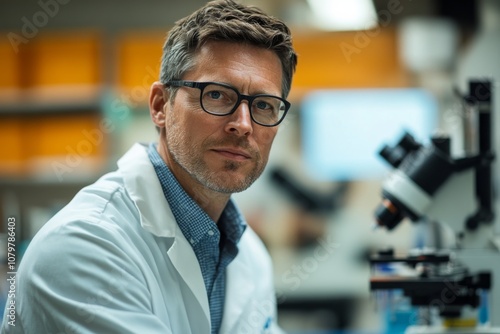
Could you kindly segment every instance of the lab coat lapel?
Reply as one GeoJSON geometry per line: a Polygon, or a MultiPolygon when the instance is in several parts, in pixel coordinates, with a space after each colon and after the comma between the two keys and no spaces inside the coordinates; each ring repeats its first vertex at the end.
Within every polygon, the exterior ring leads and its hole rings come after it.
{"type": "Polygon", "coordinates": [[[139,210],[142,227],[157,236],[175,239],[167,253],[173,265],[191,290],[203,309],[206,318],[208,331],[210,330],[210,316],[208,299],[202,274],[194,251],[180,230],[176,222],[168,203],[162,194],[162,190],[154,169],[147,154],[147,147],[136,143],[118,162],[119,169],[123,173],[125,185],[130,196],[139,210]]]}
{"type": "Polygon", "coordinates": [[[195,254],[191,246],[183,236],[178,236],[168,251],[168,255],[174,266],[182,278],[186,283],[196,297],[203,309],[207,322],[208,320],[207,328],[210,328],[210,315],[208,298],[200,267],[195,254]]]}
{"type": "Polygon", "coordinates": [[[244,256],[237,256],[227,268],[226,285],[226,293],[223,318],[220,333],[234,333],[233,329],[237,322],[237,321],[241,320],[244,311],[246,311],[248,303],[252,300],[251,296],[254,294],[255,288],[255,275],[251,272],[250,267],[244,256]]]}

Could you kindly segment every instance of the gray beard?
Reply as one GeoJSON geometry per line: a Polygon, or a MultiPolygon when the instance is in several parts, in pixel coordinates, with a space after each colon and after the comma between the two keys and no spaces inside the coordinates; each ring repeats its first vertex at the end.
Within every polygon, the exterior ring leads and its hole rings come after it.
{"type": "MultiPolygon", "coordinates": [[[[236,184],[225,184],[216,173],[209,171],[207,166],[202,162],[195,162],[190,169],[187,165],[191,164],[189,162],[186,164],[182,163],[183,158],[187,158],[185,154],[182,158],[177,156],[174,152],[171,152],[174,161],[187,173],[194,179],[207,188],[213,191],[226,194],[230,194],[240,192],[245,190],[252,185],[255,181],[262,173],[264,168],[257,166],[241,181],[236,184]]],[[[231,161],[226,161],[224,164],[224,170],[229,172],[232,171],[236,171],[240,168],[239,164],[231,161]]]]}

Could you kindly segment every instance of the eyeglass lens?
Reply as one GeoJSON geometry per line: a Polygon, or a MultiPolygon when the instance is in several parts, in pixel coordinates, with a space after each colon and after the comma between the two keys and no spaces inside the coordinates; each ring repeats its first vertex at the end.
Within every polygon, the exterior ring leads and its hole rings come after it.
{"type": "MultiPolygon", "coordinates": [[[[231,88],[216,84],[210,84],[203,89],[201,99],[202,107],[208,112],[214,114],[223,115],[231,113],[238,102],[238,92],[231,88]]],[[[250,106],[250,111],[255,121],[268,125],[273,125],[279,122],[285,113],[286,107],[284,102],[276,97],[268,96],[256,96],[253,100],[250,106]]]]}

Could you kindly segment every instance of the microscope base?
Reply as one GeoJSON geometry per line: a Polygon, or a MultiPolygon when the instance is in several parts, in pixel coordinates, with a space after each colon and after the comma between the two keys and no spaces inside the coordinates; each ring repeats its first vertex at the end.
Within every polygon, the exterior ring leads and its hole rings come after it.
{"type": "Polygon", "coordinates": [[[493,328],[464,328],[462,329],[456,328],[432,327],[424,326],[412,326],[407,328],[404,334],[442,334],[446,333],[461,334],[500,334],[500,328],[497,327],[493,328]]]}

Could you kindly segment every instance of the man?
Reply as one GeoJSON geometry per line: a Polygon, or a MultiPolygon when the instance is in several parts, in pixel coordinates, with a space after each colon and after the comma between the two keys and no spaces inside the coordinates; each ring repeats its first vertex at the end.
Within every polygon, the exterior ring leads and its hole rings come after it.
{"type": "Polygon", "coordinates": [[[5,316],[2,332],[17,333],[263,333],[278,332],[270,259],[263,245],[245,221],[230,196],[249,187],[264,169],[277,128],[291,105],[286,101],[297,59],[291,44],[290,32],[282,22],[266,15],[258,9],[223,0],[210,3],[175,24],[164,46],[160,78],[151,88],[149,102],[151,117],[159,132],[158,144],[133,146],[118,162],[118,170],[103,177],[94,184],[81,190],[72,201],[43,227],[30,244],[18,271],[15,301],[15,327],[5,316]]]}

